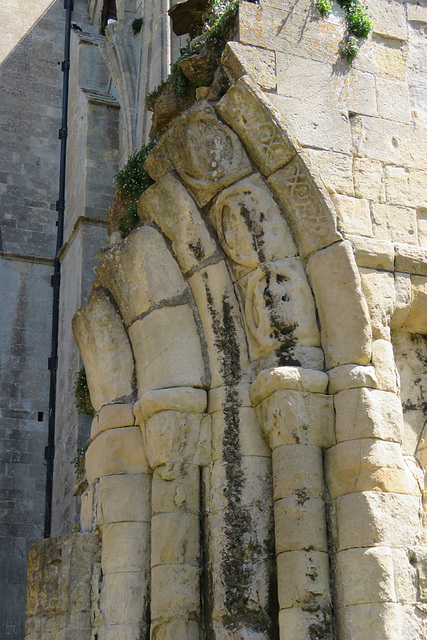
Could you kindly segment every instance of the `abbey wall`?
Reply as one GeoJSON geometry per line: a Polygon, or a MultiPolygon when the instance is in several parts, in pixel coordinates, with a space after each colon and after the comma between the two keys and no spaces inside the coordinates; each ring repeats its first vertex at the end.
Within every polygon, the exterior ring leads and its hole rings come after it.
{"type": "MultiPolygon", "coordinates": [[[[52,536],[33,545],[29,556],[26,640],[128,640],[151,639],[418,640],[427,636],[427,563],[425,518],[427,313],[426,80],[425,74],[427,6],[413,2],[369,2],[372,30],[351,64],[340,54],[346,35],[345,11],[338,6],[323,20],[311,0],[240,2],[237,23],[220,58],[213,63],[209,48],[197,48],[179,63],[181,71],[199,87],[182,99],[170,79],[144,100],[166,76],[187,42],[167,1],[76,1],[72,48],[65,243],[60,255],[62,264],[60,345],[52,536]],[[157,142],[143,166],[153,182],[137,201],[138,223],[124,240],[118,230],[114,176],[130,154],[152,136],[157,142]],[[71,388],[82,357],[95,414],[92,422],[76,413],[71,388]],[[76,478],[70,461],[88,438],[88,448],[76,478]]],[[[197,16],[206,3],[182,3],[197,16]]]]}

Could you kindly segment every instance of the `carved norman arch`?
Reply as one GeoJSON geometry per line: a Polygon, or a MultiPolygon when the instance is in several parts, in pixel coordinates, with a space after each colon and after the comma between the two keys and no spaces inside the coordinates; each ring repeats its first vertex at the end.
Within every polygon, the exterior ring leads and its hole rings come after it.
{"type": "Polygon", "coordinates": [[[148,157],[145,167],[156,182],[142,195],[137,209],[144,224],[120,244],[107,247],[101,255],[92,296],[74,319],[75,335],[87,370],[91,395],[96,411],[86,463],[89,487],[82,499],[83,527],[99,527],[102,540],[102,580],[98,624],[100,638],[141,638],[150,631],[152,640],[256,639],[291,638],[361,638],[357,617],[371,618],[376,638],[387,638],[388,628],[404,623],[393,580],[411,567],[406,550],[417,543],[421,529],[421,492],[401,453],[401,405],[396,393],[380,388],[371,358],[372,322],[351,245],[337,229],[334,207],[303,152],[289,139],[284,121],[254,84],[245,76],[216,104],[199,102],[176,121],[148,157]],[[370,577],[368,585],[354,579],[354,566],[370,577]],[[119,605],[122,591],[130,594],[125,606],[119,605]],[[401,531],[394,538],[388,527],[401,531]]]}

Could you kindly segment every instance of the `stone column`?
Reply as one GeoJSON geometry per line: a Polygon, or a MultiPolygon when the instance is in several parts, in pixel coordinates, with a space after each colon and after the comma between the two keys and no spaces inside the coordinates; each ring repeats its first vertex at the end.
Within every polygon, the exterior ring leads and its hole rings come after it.
{"type": "Polygon", "coordinates": [[[200,488],[201,466],[206,464],[210,443],[210,437],[207,420],[202,415],[206,407],[206,392],[200,389],[183,387],[149,392],[137,403],[137,414],[145,442],[149,462],[153,471],[151,529],[151,640],[170,638],[176,640],[197,640],[201,639],[200,548],[200,488]]]}
{"type": "Polygon", "coordinates": [[[405,637],[408,621],[404,620],[405,605],[412,605],[416,598],[412,585],[413,568],[408,560],[407,547],[417,543],[420,526],[420,490],[416,478],[402,456],[401,445],[403,428],[401,402],[395,393],[377,389],[377,379],[373,366],[342,365],[329,371],[330,380],[329,391],[333,394],[336,416],[336,444],[325,454],[326,476],[336,520],[336,550],[335,567],[337,619],[340,640],[379,640],[405,637]]]}
{"type": "Polygon", "coordinates": [[[259,423],[262,427],[272,449],[276,554],[277,558],[280,638],[288,640],[304,640],[310,637],[332,638],[331,601],[329,582],[329,566],[324,497],[323,450],[331,446],[333,439],[333,408],[331,398],[324,394],[328,382],[327,375],[323,372],[295,367],[280,367],[260,372],[251,388],[251,399],[257,410],[259,423]]]}
{"type": "Polygon", "coordinates": [[[93,422],[91,436],[92,440],[86,455],[86,472],[89,485],[97,485],[97,490],[93,492],[95,503],[91,509],[95,516],[95,523],[99,528],[102,542],[101,559],[102,578],[100,588],[100,622],[98,630],[98,640],[138,640],[148,633],[146,612],[149,604],[150,568],[150,497],[151,477],[146,459],[140,427],[134,424],[133,406],[128,404],[103,406],[93,422]]]}

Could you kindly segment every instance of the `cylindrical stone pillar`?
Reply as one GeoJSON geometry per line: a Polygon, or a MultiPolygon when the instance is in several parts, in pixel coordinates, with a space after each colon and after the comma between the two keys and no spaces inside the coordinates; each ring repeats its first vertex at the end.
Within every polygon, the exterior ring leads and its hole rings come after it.
{"type": "Polygon", "coordinates": [[[416,544],[420,525],[420,491],[417,480],[404,460],[401,449],[403,427],[401,401],[395,393],[376,389],[377,381],[373,367],[343,365],[329,371],[330,377],[329,391],[334,395],[336,419],[336,444],[327,451],[325,459],[326,477],[336,519],[336,548],[335,567],[337,628],[340,640],[390,640],[404,637],[404,605],[411,605],[411,568],[405,547],[416,544]]]}
{"type": "Polygon", "coordinates": [[[150,569],[150,496],[151,476],[145,454],[140,428],[134,424],[133,405],[104,405],[92,425],[91,442],[86,455],[86,472],[89,486],[98,479],[97,502],[93,507],[102,540],[101,559],[102,575],[100,597],[100,624],[97,630],[99,640],[114,640],[120,637],[127,640],[138,640],[148,632],[146,613],[149,601],[150,569]]]}
{"type": "Polygon", "coordinates": [[[281,367],[273,369],[261,371],[251,389],[252,401],[257,408],[258,418],[272,449],[275,529],[278,584],[280,638],[284,640],[305,640],[310,637],[332,638],[331,601],[329,582],[329,567],[324,498],[323,459],[322,450],[330,446],[333,440],[333,409],[331,399],[325,395],[328,379],[323,372],[292,367],[281,367]]]}
{"type": "Polygon", "coordinates": [[[151,530],[151,640],[167,638],[178,640],[199,640],[201,631],[200,616],[200,468],[205,461],[210,443],[210,436],[206,421],[202,414],[206,405],[206,392],[200,389],[177,388],[148,393],[139,401],[137,410],[146,446],[148,460],[153,472],[151,530]]]}

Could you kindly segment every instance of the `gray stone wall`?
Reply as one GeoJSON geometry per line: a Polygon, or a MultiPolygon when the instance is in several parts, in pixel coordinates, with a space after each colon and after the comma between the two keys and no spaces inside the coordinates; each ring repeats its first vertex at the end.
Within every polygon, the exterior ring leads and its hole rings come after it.
{"type": "Polygon", "coordinates": [[[62,1],[37,0],[26,4],[19,0],[0,0],[0,24],[7,25],[0,44],[0,245],[0,288],[1,292],[0,327],[1,360],[0,411],[0,638],[7,640],[21,640],[24,636],[26,570],[28,551],[32,542],[41,537],[43,532],[45,477],[44,448],[47,442],[47,428],[49,380],[47,361],[50,354],[50,335],[52,295],[50,281],[56,234],[56,217],[55,204],[58,197],[58,163],[59,153],[58,132],[61,120],[61,103],[64,12],[62,1]]]}

